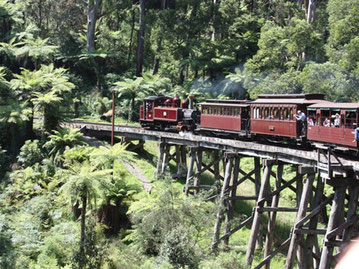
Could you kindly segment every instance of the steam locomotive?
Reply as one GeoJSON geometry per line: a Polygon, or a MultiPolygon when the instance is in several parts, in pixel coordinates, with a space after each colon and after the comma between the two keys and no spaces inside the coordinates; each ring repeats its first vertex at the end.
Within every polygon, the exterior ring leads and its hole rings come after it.
{"type": "Polygon", "coordinates": [[[140,109],[140,122],[142,127],[153,129],[185,131],[194,131],[201,134],[222,135],[251,138],[258,137],[266,137],[278,140],[288,139],[294,141],[304,141],[335,146],[337,148],[354,150],[358,151],[358,140],[354,139],[355,133],[359,131],[359,103],[335,103],[324,100],[324,94],[268,94],[259,96],[255,101],[243,100],[224,100],[210,99],[198,104],[194,104],[194,95],[182,102],[178,97],[172,98],[161,95],[153,96],[145,98],[140,109]],[[297,115],[301,110],[306,116],[305,121],[298,120],[297,115]]]}

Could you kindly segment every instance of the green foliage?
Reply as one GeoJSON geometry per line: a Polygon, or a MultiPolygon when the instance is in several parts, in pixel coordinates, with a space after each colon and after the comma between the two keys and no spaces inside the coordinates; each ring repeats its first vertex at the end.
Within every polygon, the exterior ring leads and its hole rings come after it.
{"type": "Polygon", "coordinates": [[[49,141],[44,144],[44,146],[49,152],[49,156],[52,157],[55,162],[60,163],[62,160],[62,155],[67,148],[71,148],[76,146],[85,144],[86,143],[80,139],[82,139],[82,135],[79,130],[75,129],[71,130],[65,128],[65,129],[54,130],[52,135],[49,136],[49,141]]]}
{"type": "Polygon", "coordinates": [[[143,98],[149,95],[154,92],[151,84],[147,83],[145,79],[141,77],[134,79],[126,79],[122,81],[115,82],[114,85],[116,92],[118,92],[118,97],[123,101],[123,105],[120,107],[125,107],[125,110],[127,110],[128,116],[128,121],[134,120],[139,118],[138,111],[139,106],[138,104],[143,101],[143,98]]]}
{"type": "Polygon", "coordinates": [[[11,235],[9,231],[9,226],[8,221],[6,217],[6,215],[0,214],[0,268],[14,268],[15,262],[15,255],[14,248],[11,242],[11,235]]]}
{"type": "Polygon", "coordinates": [[[97,222],[96,218],[92,216],[87,218],[88,223],[86,229],[85,241],[83,242],[85,251],[84,256],[86,257],[82,257],[80,252],[75,251],[72,262],[76,264],[84,260],[86,265],[80,268],[86,268],[90,269],[95,268],[103,268],[103,265],[107,259],[105,255],[105,251],[107,247],[106,243],[107,243],[103,233],[103,227],[99,224],[97,222]]]}
{"type": "Polygon", "coordinates": [[[60,188],[60,192],[66,197],[70,198],[68,202],[72,204],[76,201],[82,197],[80,196],[86,195],[91,206],[95,208],[98,206],[96,202],[98,198],[103,197],[105,192],[110,186],[109,178],[108,176],[111,172],[111,170],[96,170],[98,169],[87,162],[80,164],[75,164],[71,166],[66,170],[62,170],[58,171],[58,175],[62,178],[64,185],[60,188]],[[92,201],[95,204],[91,205],[92,201]]]}
{"type": "Polygon", "coordinates": [[[238,253],[235,251],[231,251],[229,252],[223,252],[218,255],[219,256],[212,257],[208,260],[203,261],[199,264],[199,268],[202,269],[215,269],[219,268],[228,269],[232,269],[236,268],[241,269],[249,268],[246,264],[244,259],[245,257],[245,253],[238,253]]]}
{"type": "Polygon", "coordinates": [[[130,242],[144,253],[151,256],[158,256],[158,259],[169,262],[177,267],[184,266],[195,267],[197,266],[201,256],[205,253],[209,243],[209,234],[212,230],[212,221],[213,205],[191,197],[185,197],[181,191],[172,184],[166,182],[159,185],[151,195],[142,195],[138,202],[134,202],[130,207],[129,213],[134,224],[134,229],[127,238],[130,242]]]}
{"type": "Polygon", "coordinates": [[[24,167],[26,167],[34,165],[35,163],[39,163],[43,160],[44,156],[41,150],[39,140],[35,140],[31,141],[32,140],[27,140],[23,146],[21,147],[20,152],[17,158],[18,162],[24,167]]]}
{"type": "Polygon", "coordinates": [[[321,38],[307,22],[301,19],[293,18],[290,22],[288,26],[279,26],[272,22],[267,22],[262,28],[260,38],[258,42],[259,49],[256,55],[246,63],[246,67],[250,69],[252,72],[259,73],[264,72],[264,73],[284,71],[293,68],[297,70],[301,69],[307,59],[315,59],[317,60],[323,58],[321,38]]]}
{"type": "Polygon", "coordinates": [[[357,38],[358,32],[359,23],[358,18],[359,7],[359,3],[355,1],[347,0],[329,0],[327,9],[329,16],[329,35],[327,47],[328,53],[331,59],[336,62],[340,61],[344,57],[346,56],[348,49],[349,51],[353,48],[353,44],[348,46],[348,44],[351,44],[353,39],[357,38]]]}
{"type": "Polygon", "coordinates": [[[318,92],[326,94],[327,98],[332,101],[345,102],[350,102],[355,100],[359,100],[359,97],[357,89],[359,84],[357,78],[353,77],[350,73],[346,72],[341,66],[334,63],[328,63],[319,64],[315,63],[309,63],[304,69],[301,75],[303,82],[303,88],[304,92],[318,92]]]}

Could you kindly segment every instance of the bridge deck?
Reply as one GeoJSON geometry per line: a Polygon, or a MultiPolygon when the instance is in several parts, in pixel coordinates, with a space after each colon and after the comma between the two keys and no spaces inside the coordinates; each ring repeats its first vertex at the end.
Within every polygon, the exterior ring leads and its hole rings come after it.
{"type": "MultiPolygon", "coordinates": [[[[269,145],[260,143],[253,141],[244,141],[197,135],[190,133],[173,133],[158,131],[148,130],[138,127],[134,127],[122,125],[115,125],[114,131],[115,135],[133,139],[149,140],[168,143],[172,144],[223,150],[230,152],[241,154],[245,156],[265,158],[266,159],[282,161],[287,163],[315,167],[325,172],[326,165],[318,162],[318,154],[316,150],[310,149],[306,150],[302,149],[291,148],[285,145],[269,145]]],[[[78,121],[63,124],[67,127],[83,129],[87,134],[95,136],[110,136],[111,132],[111,124],[95,123],[91,123],[78,121]]],[[[342,165],[330,167],[334,174],[343,175],[349,170],[353,170],[356,174],[356,178],[359,179],[359,161],[351,156],[342,156],[338,158],[342,165]]],[[[332,155],[331,162],[337,161],[332,155]]]]}

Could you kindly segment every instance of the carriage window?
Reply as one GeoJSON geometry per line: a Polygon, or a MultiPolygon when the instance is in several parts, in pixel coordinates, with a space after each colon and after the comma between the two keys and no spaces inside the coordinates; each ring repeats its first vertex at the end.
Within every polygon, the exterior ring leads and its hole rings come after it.
{"type": "Polygon", "coordinates": [[[264,108],[264,118],[269,119],[270,115],[269,112],[269,108],[264,108]]]}
{"type": "Polygon", "coordinates": [[[237,116],[237,108],[234,108],[234,114],[232,115],[237,116]]]}
{"type": "Polygon", "coordinates": [[[308,109],[308,115],[307,119],[308,123],[309,126],[313,126],[316,125],[316,109],[308,109]]]}
{"type": "Polygon", "coordinates": [[[321,108],[321,117],[320,119],[321,125],[326,127],[330,127],[330,111],[328,110],[322,110],[321,108]]]}
{"type": "Polygon", "coordinates": [[[347,110],[345,116],[345,127],[351,129],[355,129],[356,127],[356,113],[355,111],[351,111],[347,110]]]}
{"type": "Polygon", "coordinates": [[[230,115],[228,116],[232,115],[232,108],[227,108],[227,115],[230,115]]]}
{"type": "Polygon", "coordinates": [[[333,109],[329,112],[331,112],[331,126],[334,127],[338,127],[342,126],[341,123],[340,114],[340,110],[338,109],[333,109]]]}
{"type": "Polygon", "coordinates": [[[278,108],[274,108],[273,111],[273,115],[274,119],[279,119],[279,109],[278,108]]]}
{"type": "Polygon", "coordinates": [[[260,108],[256,108],[255,115],[256,113],[255,117],[256,115],[256,118],[260,118],[260,108]]]}
{"type": "Polygon", "coordinates": [[[289,120],[293,120],[293,108],[290,108],[289,113],[289,120]]]}
{"type": "Polygon", "coordinates": [[[289,113],[288,108],[284,108],[283,111],[283,117],[285,120],[289,120],[289,113]]]}

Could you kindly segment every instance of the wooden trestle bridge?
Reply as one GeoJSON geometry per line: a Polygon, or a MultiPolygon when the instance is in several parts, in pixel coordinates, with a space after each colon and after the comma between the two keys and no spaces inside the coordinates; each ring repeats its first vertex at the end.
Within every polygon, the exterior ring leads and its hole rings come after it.
{"type": "MultiPolygon", "coordinates": [[[[254,268],[269,268],[271,260],[279,252],[286,253],[286,268],[293,268],[296,262],[299,268],[331,268],[335,263],[342,249],[358,235],[359,227],[358,203],[359,185],[359,160],[352,157],[337,157],[329,147],[315,150],[300,150],[278,145],[269,145],[253,142],[233,140],[211,137],[146,130],[137,127],[121,126],[116,125],[114,134],[130,140],[151,140],[159,142],[159,154],[156,172],[158,176],[165,173],[169,160],[174,160],[177,165],[178,174],[186,177],[185,193],[197,193],[202,189],[208,189],[214,187],[201,184],[200,175],[206,171],[211,172],[219,189],[216,196],[220,204],[214,228],[212,243],[214,251],[220,242],[227,248],[229,237],[244,226],[252,227],[246,253],[246,262],[254,268]],[[289,238],[282,242],[275,234],[276,217],[279,212],[296,212],[296,220],[291,230],[289,238]],[[236,224],[232,221],[234,200],[255,200],[252,215],[236,224]],[[286,189],[293,191],[296,196],[296,207],[279,207],[281,192],[286,189]],[[255,196],[241,196],[236,193],[238,187],[245,181],[253,182],[255,196]],[[240,164],[243,157],[253,157],[254,169],[247,173],[242,170],[240,164]],[[293,179],[287,180],[282,178],[284,165],[296,166],[296,174],[293,179]],[[263,246],[263,260],[258,264],[252,265],[253,256],[256,246],[263,246]],[[212,162],[205,164],[202,157],[204,152],[213,154],[212,162]],[[333,195],[325,196],[324,185],[329,185],[333,190],[333,195]],[[326,229],[318,228],[319,220],[327,222],[326,229]],[[223,160],[224,172],[221,176],[219,162],[223,160]],[[327,216],[327,208],[330,204],[330,214],[327,216]],[[320,247],[318,238],[324,238],[320,247]],[[175,148],[174,153],[170,153],[171,148],[175,148]],[[261,217],[266,213],[268,218],[261,217]]],[[[109,137],[111,133],[111,125],[82,122],[72,122],[64,124],[68,127],[81,129],[86,135],[97,137],[109,137]]]]}

